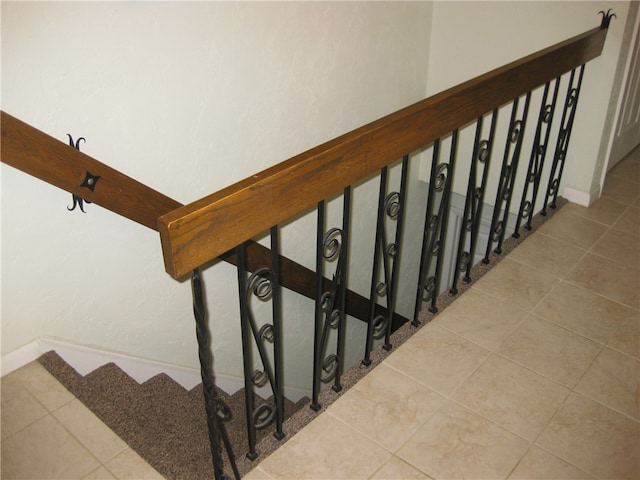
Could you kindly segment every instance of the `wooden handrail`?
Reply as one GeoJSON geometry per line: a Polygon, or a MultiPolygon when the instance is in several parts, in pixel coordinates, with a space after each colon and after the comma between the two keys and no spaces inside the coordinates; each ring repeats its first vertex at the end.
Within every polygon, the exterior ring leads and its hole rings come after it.
{"type": "Polygon", "coordinates": [[[1,134],[0,157],[2,162],[98,205],[157,231],[157,218],[183,205],[166,196],[77,150],[16,118],[2,111],[0,116],[1,134]],[[95,177],[100,177],[96,182],[94,190],[82,186],[88,172],[95,177]]]}
{"type": "Polygon", "coordinates": [[[389,115],[334,139],[210,195],[162,216],[158,221],[167,273],[177,278],[281,222],[297,214],[390,164],[409,152],[415,151],[486,113],[600,55],[606,36],[606,25],[596,28],[487,73],[389,115]]]}
{"type": "MultiPolygon", "coordinates": [[[[0,110],[1,141],[0,148],[0,160],[4,163],[152,229],[157,230],[159,217],[183,205],[158,192],[10,115],[0,110]],[[93,190],[82,186],[88,172],[98,179],[93,190]]],[[[315,298],[315,272],[281,255],[281,285],[309,298],[315,298]]],[[[271,253],[269,249],[255,242],[247,242],[247,268],[252,272],[271,264],[271,253]]],[[[369,300],[353,291],[346,291],[346,309],[348,314],[364,321],[368,321],[369,300]]],[[[237,266],[235,251],[231,250],[218,255],[223,260],[237,266]]],[[[395,313],[392,324],[397,327],[409,320],[395,313]]],[[[332,281],[324,278],[324,290],[331,290],[332,281]]],[[[386,308],[376,305],[376,314],[385,314],[386,308]]]]}

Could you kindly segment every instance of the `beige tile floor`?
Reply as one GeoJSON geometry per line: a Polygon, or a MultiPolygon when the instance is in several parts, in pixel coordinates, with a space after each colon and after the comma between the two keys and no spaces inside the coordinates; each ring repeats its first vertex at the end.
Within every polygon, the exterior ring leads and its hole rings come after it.
{"type": "MultiPolygon", "coordinates": [[[[640,479],[640,147],[609,173],[602,196],[591,208],[567,205],[453,304],[387,358],[365,378],[245,477],[249,478],[326,479],[570,479],[640,479]]],[[[34,362],[2,379],[2,479],[144,479],[163,478],[38,365],[34,362]]]]}

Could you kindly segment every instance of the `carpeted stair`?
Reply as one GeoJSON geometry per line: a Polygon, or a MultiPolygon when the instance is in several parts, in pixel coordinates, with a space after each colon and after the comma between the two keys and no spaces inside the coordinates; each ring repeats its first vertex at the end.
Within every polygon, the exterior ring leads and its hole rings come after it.
{"type": "MultiPolygon", "coordinates": [[[[134,450],[167,479],[213,479],[213,471],[202,388],[201,384],[188,391],[164,374],[157,375],[140,385],[113,363],[104,365],[83,377],[53,351],[45,354],[37,360],[134,450]]],[[[228,395],[218,388],[217,395],[231,408],[231,417],[225,424],[236,459],[243,459],[248,451],[244,390],[228,395]]],[[[285,419],[309,403],[309,399],[303,398],[297,404],[285,399],[285,419]]],[[[271,434],[274,430],[272,426],[257,432],[258,440],[271,434]]],[[[255,397],[256,405],[270,401],[255,397]]]]}

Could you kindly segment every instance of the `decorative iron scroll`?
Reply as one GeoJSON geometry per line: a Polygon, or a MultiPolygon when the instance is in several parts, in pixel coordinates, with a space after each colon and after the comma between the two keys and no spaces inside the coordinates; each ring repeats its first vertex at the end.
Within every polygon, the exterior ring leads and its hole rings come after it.
{"type": "Polygon", "coordinates": [[[567,89],[559,132],[554,154],[552,166],[544,204],[541,214],[546,215],[548,206],[555,208],[568,147],[579,96],[581,86],[585,67],[584,63],[580,68],[577,80],[575,74],[577,69],[572,69],[567,89]]]}
{"type": "MultiPolygon", "coordinates": [[[[86,172],[85,178],[80,186],[94,191],[97,182],[100,178],[100,176],[96,176],[91,174],[90,172],[86,172]]],[[[77,206],[83,213],[87,213],[84,209],[84,203],[90,204],[91,202],[76,195],[72,194],[73,205],[66,208],[70,211],[74,211],[77,206]]],[[[69,145],[79,151],[80,149],[80,142],[82,141],[86,142],[86,139],[83,137],[78,138],[75,142],[70,134],[67,134],[69,141],[69,145]]]]}
{"type": "Polygon", "coordinates": [[[246,266],[246,254],[244,245],[237,247],[238,271],[238,283],[240,299],[241,325],[244,369],[245,401],[249,446],[248,459],[255,460],[259,455],[256,446],[256,430],[265,428],[276,420],[276,430],[273,435],[278,439],[284,438],[283,423],[283,406],[284,396],[282,382],[281,357],[282,359],[279,269],[279,246],[278,229],[275,225],[271,230],[272,268],[262,268],[255,271],[247,279],[246,266]],[[264,323],[259,327],[251,307],[251,301],[254,297],[263,302],[272,301],[272,323],[264,323]],[[255,407],[254,396],[256,389],[268,384],[272,393],[273,403],[264,403],[255,407]],[[255,369],[253,362],[253,346],[258,352],[260,367],[255,369]],[[267,350],[271,344],[273,364],[270,360],[267,350]]]}
{"type": "Polygon", "coordinates": [[[455,296],[458,292],[457,287],[460,273],[465,272],[464,282],[471,282],[470,273],[478,241],[482,209],[488,174],[494,137],[497,114],[497,108],[491,114],[491,122],[488,139],[481,140],[483,117],[479,117],[476,124],[476,130],[474,146],[470,169],[468,185],[456,259],[456,264],[450,294],[455,296]],[[471,237],[467,243],[467,234],[471,237]]]}
{"type": "Polygon", "coordinates": [[[368,367],[371,363],[370,356],[373,346],[374,339],[384,339],[383,349],[389,350],[393,347],[390,342],[392,320],[395,309],[399,265],[398,259],[400,255],[405,207],[406,190],[409,156],[405,155],[402,160],[402,167],[399,191],[387,192],[388,167],[384,167],[381,171],[374,257],[371,287],[370,291],[369,318],[367,330],[364,358],[362,364],[368,367]],[[375,315],[375,306],[386,298],[386,315],[375,315]],[[395,223],[394,229],[390,229],[391,223],[395,223]],[[388,240],[393,234],[393,241],[388,240]]]}
{"type": "Polygon", "coordinates": [[[325,232],[325,214],[326,206],[324,200],[319,203],[317,209],[316,277],[316,292],[314,342],[314,352],[312,396],[311,408],[315,411],[320,410],[319,396],[323,383],[328,383],[333,380],[332,389],[337,392],[343,388],[340,381],[344,366],[344,343],[346,284],[348,249],[348,239],[350,219],[351,187],[344,189],[343,198],[342,228],[334,227],[325,232]],[[325,268],[327,262],[336,262],[330,290],[325,292],[323,281],[325,268]],[[332,329],[337,331],[335,353],[326,354],[332,329]]]}
{"type": "Polygon", "coordinates": [[[419,326],[418,316],[423,303],[430,303],[429,310],[433,313],[437,312],[436,300],[440,289],[442,269],[442,264],[444,256],[452,183],[457,149],[458,129],[452,132],[450,143],[450,154],[448,163],[439,161],[441,139],[437,139],[434,143],[425,217],[424,230],[416,298],[412,326],[419,326]]]}
{"type": "Polygon", "coordinates": [[[520,229],[522,221],[526,219],[525,229],[530,231],[533,217],[548,145],[556,104],[559,89],[560,77],[555,79],[551,102],[548,104],[548,99],[550,87],[550,82],[546,83],[542,97],[535,135],[532,146],[529,164],[516,225],[513,235],[517,239],[520,235],[520,229]]]}
{"type": "Polygon", "coordinates": [[[513,99],[512,110],[505,148],[498,189],[496,195],[490,231],[483,263],[489,263],[492,248],[496,243],[495,253],[499,255],[502,251],[502,245],[506,234],[509,211],[522,146],[530,101],[531,92],[527,92],[522,113],[518,117],[518,110],[519,98],[513,99]],[[510,153],[513,144],[513,154],[510,153]]]}

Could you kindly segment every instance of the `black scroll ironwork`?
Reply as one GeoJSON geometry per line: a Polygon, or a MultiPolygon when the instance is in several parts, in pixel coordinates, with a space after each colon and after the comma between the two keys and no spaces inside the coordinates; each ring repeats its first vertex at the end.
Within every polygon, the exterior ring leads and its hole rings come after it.
{"type": "Polygon", "coordinates": [[[437,139],[433,145],[432,161],[427,200],[423,238],[416,298],[412,326],[419,325],[418,316],[423,303],[430,302],[429,311],[433,313],[438,311],[436,303],[440,288],[448,222],[450,198],[456,157],[458,134],[458,128],[452,132],[449,158],[448,162],[439,162],[441,139],[437,139]]]}
{"type": "Polygon", "coordinates": [[[512,110],[506,141],[502,166],[501,170],[487,246],[483,263],[487,264],[490,260],[490,254],[494,244],[497,244],[494,251],[497,255],[501,253],[506,231],[510,205],[522,146],[530,101],[531,92],[527,92],[525,98],[523,111],[518,115],[519,98],[513,99],[512,110]],[[513,154],[510,153],[513,144],[513,154]]]}
{"type": "Polygon", "coordinates": [[[482,210],[493,144],[497,114],[497,109],[494,109],[491,115],[491,122],[488,138],[481,140],[483,121],[484,117],[479,117],[476,124],[476,130],[473,153],[470,168],[468,185],[456,259],[454,274],[450,294],[455,296],[458,292],[457,286],[461,272],[465,272],[464,281],[468,283],[471,279],[470,274],[478,241],[482,210]],[[467,234],[469,234],[469,239],[467,242],[467,234]]]}
{"type": "Polygon", "coordinates": [[[547,151],[550,134],[557,101],[560,81],[560,76],[554,82],[552,97],[549,102],[550,81],[546,83],[544,89],[534,138],[532,146],[530,158],[517,220],[513,236],[519,239],[522,221],[526,219],[525,229],[529,231],[532,229],[531,223],[534,213],[547,151]]]}
{"type": "Polygon", "coordinates": [[[577,68],[571,71],[570,78],[568,83],[560,127],[554,154],[552,166],[543,207],[541,212],[545,216],[547,212],[547,207],[556,208],[556,203],[565,162],[570,138],[585,67],[583,63],[576,80],[576,72],[577,68]]]}
{"type": "Polygon", "coordinates": [[[326,206],[324,201],[319,202],[317,209],[316,270],[316,291],[314,333],[314,352],[311,408],[315,411],[320,411],[319,395],[323,384],[333,380],[332,390],[338,392],[342,389],[341,378],[344,367],[344,361],[346,281],[347,271],[346,264],[348,256],[348,242],[350,219],[351,197],[351,186],[344,189],[343,198],[342,228],[335,227],[325,231],[325,214],[326,206]],[[336,262],[330,289],[325,291],[324,273],[327,262],[336,262]],[[334,353],[327,354],[331,330],[337,330],[337,335],[334,353]]]}
{"type": "Polygon", "coordinates": [[[388,167],[381,169],[376,232],[372,278],[369,302],[369,311],[364,358],[362,364],[368,367],[371,363],[370,355],[373,348],[374,340],[385,338],[383,348],[388,351],[392,348],[390,341],[392,321],[395,308],[402,237],[405,206],[406,190],[409,156],[405,155],[402,160],[402,166],[399,190],[387,193],[388,167]],[[376,305],[386,297],[387,311],[382,315],[376,315],[376,305]],[[391,227],[391,223],[395,223],[394,232],[391,227]],[[393,235],[393,241],[387,241],[393,235]]]}
{"type": "Polygon", "coordinates": [[[198,350],[201,369],[201,376],[204,396],[210,446],[214,471],[215,480],[230,480],[225,473],[222,452],[221,439],[224,446],[236,480],[240,480],[240,475],[236,465],[235,459],[223,421],[229,417],[230,411],[227,405],[216,396],[213,369],[213,357],[211,352],[210,337],[204,300],[203,286],[200,271],[197,269],[192,272],[191,283],[193,298],[193,308],[196,325],[196,333],[198,344],[198,350]]]}
{"type": "Polygon", "coordinates": [[[278,226],[271,228],[271,268],[262,268],[255,271],[247,279],[246,254],[244,245],[238,246],[236,250],[238,265],[238,282],[240,301],[241,325],[244,371],[245,401],[249,450],[247,458],[254,461],[259,455],[256,446],[256,430],[265,428],[275,420],[276,428],[274,435],[279,440],[285,437],[283,429],[283,406],[284,398],[282,378],[281,311],[281,298],[279,276],[279,241],[278,226]],[[251,308],[251,301],[254,297],[262,301],[272,301],[272,323],[264,323],[259,328],[251,308]],[[274,402],[255,405],[254,398],[256,389],[268,384],[269,384],[274,402]],[[258,354],[261,368],[254,368],[253,355],[254,346],[258,354]],[[271,344],[273,362],[270,361],[267,349],[271,344]]]}
{"type": "MultiPolygon", "coordinates": [[[[100,178],[100,176],[93,175],[87,171],[84,180],[80,186],[94,191],[97,182],[100,178]]],[[[91,202],[76,195],[72,194],[73,205],[66,208],[70,211],[74,211],[77,206],[83,213],[87,213],[84,209],[84,203],[90,204],[91,202]]],[[[86,139],[83,137],[78,138],[78,140],[74,142],[73,137],[69,134],[67,134],[69,141],[69,145],[79,151],[80,149],[80,142],[82,141],[86,142],[86,139]]]]}

